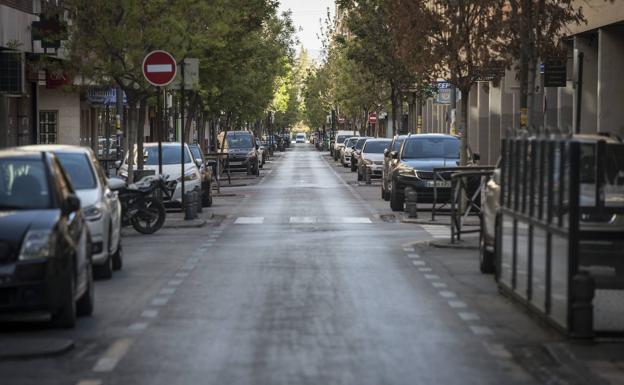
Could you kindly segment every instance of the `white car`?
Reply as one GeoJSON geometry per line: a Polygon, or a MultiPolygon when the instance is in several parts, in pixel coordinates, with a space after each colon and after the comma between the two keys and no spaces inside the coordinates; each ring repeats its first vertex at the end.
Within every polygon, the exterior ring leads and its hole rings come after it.
{"type": "Polygon", "coordinates": [[[74,189],[81,202],[82,211],[86,219],[91,236],[92,250],[92,261],[96,277],[108,279],[112,277],[113,270],[120,270],[123,266],[121,239],[121,206],[116,193],[109,189],[108,180],[93,151],[89,148],[85,147],[62,145],[39,145],[26,148],[54,153],[60,162],[70,179],[74,189]]]}
{"type": "Polygon", "coordinates": [[[296,143],[306,143],[306,135],[304,133],[300,133],[296,135],[296,143]]]}
{"type": "Polygon", "coordinates": [[[340,154],[340,158],[341,164],[345,167],[350,167],[351,163],[351,157],[353,154],[353,147],[356,143],[359,138],[358,136],[355,136],[350,138],[345,141],[345,146],[341,149],[340,154]]]}
{"type": "MultiPolygon", "coordinates": [[[[163,175],[169,180],[175,180],[178,182],[172,197],[173,202],[181,203],[181,180],[182,182],[180,161],[181,155],[181,146],[179,142],[162,142],[162,169],[163,175]]],[[[185,192],[196,190],[201,192],[201,176],[198,166],[195,162],[193,157],[187,144],[185,144],[184,161],[184,170],[185,192]]],[[[152,142],[143,144],[144,149],[143,153],[144,161],[144,170],[154,170],[157,176],[159,170],[158,161],[158,143],[152,142]]],[[[118,170],[118,176],[127,179],[128,173],[128,156],[127,153],[123,161],[118,170]]],[[[133,167],[136,167],[136,158],[133,167]]],[[[134,152],[136,153],[136,147],[134,152]]]]}

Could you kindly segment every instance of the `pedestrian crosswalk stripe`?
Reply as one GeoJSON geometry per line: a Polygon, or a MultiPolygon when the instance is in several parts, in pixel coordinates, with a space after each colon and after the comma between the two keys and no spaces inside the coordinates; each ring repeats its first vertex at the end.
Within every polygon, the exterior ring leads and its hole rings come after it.
{"type": "Polygon", "coordinates": [[[423,229],[427,232],[434,238],[446,238],[450,237],[450,233],[451,233],[449,228],[445,226],[435,225],[422,225],[423,229]]]}
{"type": "Polygon", "coordinates": [[[373,222],[369,219],[371,218],[363,217],[343,217],[342,220],[343,223],[350,224],[358,224],[367,223],[371,223],[373,222]]]}
{"type": "Polygon", "coordinates": [[[316,223],[317,219],[318,218],[312,217],[304,217],[297,216],[293,217],[290,217],[290,218],[289,222],[295,224],[301,224],[312,223],[316,223]]]}
{"type": "Polygon", "coordinates": [[[234,223],[237,224],[262,224],[264,221],[264,217],[240,217],[236,219],[234,223]]]}

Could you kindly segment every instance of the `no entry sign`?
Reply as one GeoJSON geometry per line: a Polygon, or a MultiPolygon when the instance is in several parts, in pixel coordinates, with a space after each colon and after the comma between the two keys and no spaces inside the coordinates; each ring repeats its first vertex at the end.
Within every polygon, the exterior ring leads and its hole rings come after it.
{"type": "Polygon", "coordinates": [[[177,72],[177,67],[176,62],[172,55],[164,51],[158,50],[150,52],[144,59],[142,68],[144,76],[149,83],[156,86],[166,86],[174,80],[177,72]]]}

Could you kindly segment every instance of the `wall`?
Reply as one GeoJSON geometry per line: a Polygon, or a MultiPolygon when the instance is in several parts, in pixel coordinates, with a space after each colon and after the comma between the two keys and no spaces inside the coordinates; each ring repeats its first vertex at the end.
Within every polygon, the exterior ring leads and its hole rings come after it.
{"type": "Polygon", "coordinates": [[[80,145],[80,97],[78,93],[66,93],[60,90],[52,89],[47,89],[43,87],[39,87],[39,102],[38,111],[53,110],[58,110],[58,140],[59,144],[63,144],[80,145]]]}

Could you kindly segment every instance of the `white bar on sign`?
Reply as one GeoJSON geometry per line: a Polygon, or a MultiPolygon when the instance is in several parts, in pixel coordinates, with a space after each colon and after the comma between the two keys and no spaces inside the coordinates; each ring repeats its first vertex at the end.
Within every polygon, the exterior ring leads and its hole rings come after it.
{"type": "Polygon", "coordinates": [[[154,64],[150,65],[147,65],[147,72],[150,73],[166,73],[173,72],[173,69],[171,64],[154,64]]]}

